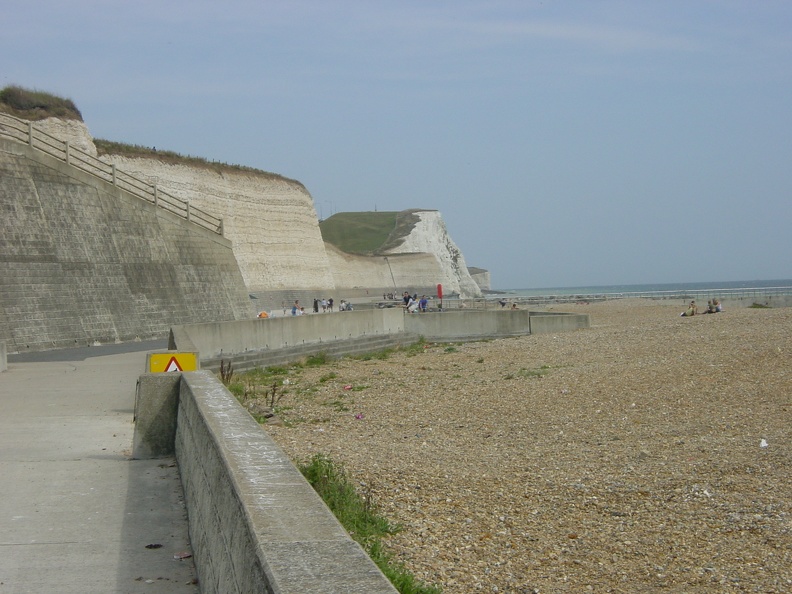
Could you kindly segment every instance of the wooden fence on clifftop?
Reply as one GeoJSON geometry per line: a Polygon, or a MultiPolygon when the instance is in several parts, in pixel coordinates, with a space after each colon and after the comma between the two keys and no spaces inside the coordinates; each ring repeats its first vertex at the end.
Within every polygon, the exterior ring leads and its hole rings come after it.
{"type": "Polygon", "coordinates": [[[189,201],[178,198],[158,188],[156,184],[152,184],[117,169],[115,165],[107,163],[81,150],[71,146],[68,141],[62,141],[36,128],[33,123],[0,112],[0,136],[24,143],[29,146],[129,193],[205,229],[223,236],[223,220],[201,209],[191,206],[189,201]]]}

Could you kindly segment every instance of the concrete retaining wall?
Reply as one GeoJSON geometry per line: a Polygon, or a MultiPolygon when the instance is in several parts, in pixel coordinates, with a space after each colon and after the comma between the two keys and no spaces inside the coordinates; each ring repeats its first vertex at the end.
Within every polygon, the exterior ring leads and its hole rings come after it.
{"type": "Polygon", "coordinates": [[[435,341],[449,341],[478,340],[488,338],[499,338],[537,333],[560,332],[590,327],[589,315],[585,314],[577,314],[532,312],[525,310],[488,311],[484,310],[451,310],[440,313],[423,313],[409,314],[405,316],[405,331],[435,341]]]}
{"type": "Polygon", "coordinates": [[[251,318],[255,315],[232,250],[231,242],[73,167],[17,142],[0,139],[0,272],[0,339],[5,340],[10,354],[166,336],[170,326],[202,320],[226,320],[251,318]]]}
{"type": "Polygon", "coordinates": [[[527,311],[467,310],[406,314],[402,308],[360,310],[336,313],[177,326],[171,329],[169,349],[186,351],[199,351],[203,368],[218,370],[222,359],[233,363],[236,370],[240,371],[254,367],[282,364],[322,352],[332,356],[341,356],[366,351],[370,352],[416,340],[420,337],[434,341],[466,341],[525,335],[532,333],[560,332],[589,327],[589,315],[583,314],[548,313],[527,311]]]}
{"type": "Polygon", "coordinates": [[[530,312],[526,310],[512,311],[449,310],[442,312],[405,314],[405,329],[411,333],[420,335],[429,340],[441,341],[472,340],[525,335],[530,334],[530,312]]]}
{"type": "Polygon", "coordinates": [[[576,314],[541,312],[532,312],[530,318],[530,333],[535,334],[552,333],[569,331],[579,329],[590,328],[590,319],[588,314],[576,314]]]}
{"type": "Polygon", "coordinates": [[[199,351],[202,360],[244,353],[249,351],[282,349],[309,344],[334,342],[363,336],[400,334],[404,333],[404,315],[400,309],[374,309],[360,311],[344,312],[237,321],[187,325],[172,329],[172,336],[176,336],[176,345],[183,350],[186,345],[191,345],[191,350],[199,351]]]}
{"type": "Polygon", "coordinates": [[[180,374],[149,374],[142,376],[138,424],[147,422],[145,418],[158,409],[174,407],[171,378],[178,378],[178,410],[174,427],[166,428],[178,462],[187,506],[191,542],[202,594],[247,594],[260,591],[275,594],[393,594],[397,592],[358,544],[353,541],[313,489],[280,449],[210,371],[202,370],[180,374]],[[145,380],[155,375],[170,376],[165,383],[145,380]]]}
{"type": "Polygon", "coordinates": [[[373,335],[330,342],[312,343],[286,348],[250,351],[229,356],[201,359],[201,367],[218,373],[223,362],[232,364],[234,373],[253,369],[292,364],[312,356],[323,356],[331,359],[365,354],[408,345],[417,341],[419,337],[402,333],[391,335],[373,335]]]}

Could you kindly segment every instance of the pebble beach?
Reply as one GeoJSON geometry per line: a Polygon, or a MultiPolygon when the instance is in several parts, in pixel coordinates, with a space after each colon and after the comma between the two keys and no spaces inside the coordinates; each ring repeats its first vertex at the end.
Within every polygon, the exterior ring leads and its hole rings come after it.
{"type": "Polygon", "coordinates": [[[295,373],[280,404],[280,421],[263,427],[296,463],[321,452],[342,465],[361,490],[400,531],[386,540],[389,548],[421,581],[440,586],[445,594],[480,592],[521,593],[590,592],[792,592],[792,308],[765,309],[735,308],[717,314],[679,317],[686,304],[678,300],[628,299],[559,307],[555,310],[591,314],[591,329],[470,343],[427,344],[380,358],[339,360],[295,373]]]}

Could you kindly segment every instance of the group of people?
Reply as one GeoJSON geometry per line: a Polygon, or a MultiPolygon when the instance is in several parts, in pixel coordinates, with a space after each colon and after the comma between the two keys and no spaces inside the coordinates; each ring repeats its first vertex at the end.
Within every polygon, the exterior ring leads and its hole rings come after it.
{"type": "MultiPolygon", "coordinates": [[[[505,308],[508,303],[505,298],[501,298],[498,302],[501,307],[505,308]]],[[[513,302],[510,309],[515,310],[519,309],[517,303],[513,302]]]]}
{"type": "Polygon", "coordinates": [[[417,294],[411,295],[406,290],[403,294],[403,303],[408,313],[415,313],[416,311],[425,313],[428,309],[428,299],[426,295],[423,295],[419,300],[417,294]]]}
{"type": "MultiPolygon", "coordinates": [[[[321,312],[326,313],[335,311],[335,303],[333,297],[320,299],[316,298],[313,301],[313,312],[317,313],[321,312]]],[[[291,315],[295,316],[305,314],[304,308],[299,305],[299,300],[295,300],[294,304],[291,309],[291,315]]],[[[352,305],[342,298],[337,311],[352,311],[352,305]]]]}
{"type": "MultiPolygon", "coordinates": [[[[701,313],[708,314],[722,312],[723,310],[721,302],[716,298],[708,301],[706,310],[701,313]]],[[[696,315],[699,313],[695,300],[691,300],[690,304],[686,310],[679,315],[682,317],[688,317],[696,315]]]]}
{"type": "Polygon", "coordinates": [[[321,299],[316,299],[316,297],[313,301],[313,309],[314,313],[319,313],[320,306],[323,313],[332,312],[334,307],[334,302],[333,298],[321,299]]]}
{"type": "MultiPolygon", "coordinates": [[[[320,309],[324,313],[334,311],[335,303],[332,297],[325,299],[314,299],[313,306],[314,313],[319,313],[320,309]]],[[[300,316],[305,315],[305,308],[301,305],[299,299],[295,299],[290,311],[291,315],[296,316],[300,316]]],[[[338,311],[352,311],[352,304],[347,301],[342,299],[338,307],[338,311]]],[[[261,318],[268,318],[269,316],[264,310],[257,316],[261,318]]],[[[286,301],[283,302],[283,315],[287,315],[286,301]]]]}

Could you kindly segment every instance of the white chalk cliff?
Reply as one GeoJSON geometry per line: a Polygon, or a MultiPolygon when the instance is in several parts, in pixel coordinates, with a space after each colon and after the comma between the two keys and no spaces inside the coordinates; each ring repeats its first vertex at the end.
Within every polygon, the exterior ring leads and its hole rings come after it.
{"type": "Polygon", "coordinates": [[[407,254],[422,253],[434,255],[438,263],[440,277],[436,282],[444,285],[444,293],[448,294],[457,293],[464,297],[481,296],[481,290],[470,274],[461,251],[452,240],[448,233],[440,212],[433,210],[415,210],[411,212],[419,218],[409,233],[398,246],[387,250],[387,254],[407,254]]]}
{"type": "MultiPolygon", "coordinates": [[[[306,290],[342,291],[346,289],[371,289],[373,295],[386,290],[425,289],[442,283],[445,294],[459,294],[463,297],[481,296],[481,290],[468,272],[462,253],[450,238],[439,212],[426,210],[413,211],[418,220],[411,232],[395,247],[388,250],[386,256],[355,256],[341,252],[323,241],[312,196],[300,182],[272,174],[241,169],[183,164],[172,164],[153,158],[105,155],[100,158],[126,172],[158,186],[163,190],[223,219],[225,236],[233,243],[233,250],[245,282],[251,292],[306,290]]],[[[33,124],[44,131],[92,155],[98,152],[87,127],[80,122],[50,118],[33,124]]]]}

